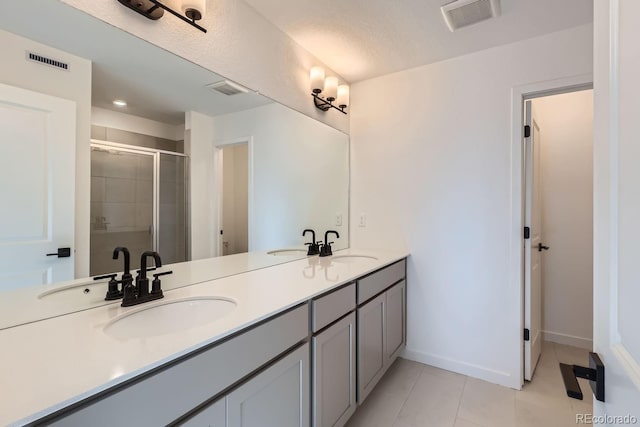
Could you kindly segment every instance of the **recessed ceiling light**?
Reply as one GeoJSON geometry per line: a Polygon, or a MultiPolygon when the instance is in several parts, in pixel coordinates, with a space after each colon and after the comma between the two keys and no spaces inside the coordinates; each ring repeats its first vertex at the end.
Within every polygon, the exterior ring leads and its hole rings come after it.
{"type": "Polygon", "coordinates": [[[115,100],[114,99],[113,104],[119,107],[125,107],[127,106],[127,102],[123,100],[115,100]]]}

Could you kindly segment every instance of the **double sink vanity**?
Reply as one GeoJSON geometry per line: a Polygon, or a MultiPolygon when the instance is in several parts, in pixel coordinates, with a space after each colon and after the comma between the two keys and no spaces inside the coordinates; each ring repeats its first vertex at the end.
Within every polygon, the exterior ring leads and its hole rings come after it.
{"type": "MultiPolygon", "coordinates": [[[[3,380],[0,425],[120,426],[165,425],[205,426],[342,426],[362,403],[404,347],[406,340],[406,252],[397,251],[361,251],[346,249],[324,258],[313,256],[201,283],[188,281],[201,273],[179,274],[200,268],[205,260],[172,265],[172,281],[183,281],[183,287],[167,290],[163,299],[123,309],[118,302],[0,330],[0,347],[12,350],[0,353],[0,376],[3,380]]],[[[251,253],[236,256],[252,257],[251,253]]]]}

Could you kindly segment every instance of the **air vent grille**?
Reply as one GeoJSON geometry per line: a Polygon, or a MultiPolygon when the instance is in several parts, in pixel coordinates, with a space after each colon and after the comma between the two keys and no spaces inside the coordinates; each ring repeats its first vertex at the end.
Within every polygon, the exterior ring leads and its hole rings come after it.
{"type": "Polygon", "coordinates": [[[441,7],[442,14],[448,27],[452,31],[495,17],[500,16],[500,0],[457,0],[441,7]]]}
{"type": "Polygon", "coordinates": [[[209,88],[216,91],[228,96],[238,95],[239,94],[246,93],[250,90],[236,83],[232,82],[228,80],[225,80],[220,82],[214,83],[207,86],[209,88]]]}
{"type": "Polygon", "coordinates": [[[61,61],[46,57],[47,56],[40,55],[36,53],[27,51],[26,54],[27,60],[28,60],[46,65],[59,69],[64,70],[69,70],[69,64],[61,61]]]}

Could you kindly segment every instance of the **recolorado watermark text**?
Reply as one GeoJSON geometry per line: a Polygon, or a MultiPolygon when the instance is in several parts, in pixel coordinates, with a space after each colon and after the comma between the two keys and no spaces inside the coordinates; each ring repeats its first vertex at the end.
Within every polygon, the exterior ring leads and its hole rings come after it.
{"type": "Polygon", "coordinates": [[[629,414],[625,415],[595,415],[586,413],[580,414],[576,414],[576,424],[610,425],[634,425],[638,423],[638,418],[635,416],[629,414]]]}

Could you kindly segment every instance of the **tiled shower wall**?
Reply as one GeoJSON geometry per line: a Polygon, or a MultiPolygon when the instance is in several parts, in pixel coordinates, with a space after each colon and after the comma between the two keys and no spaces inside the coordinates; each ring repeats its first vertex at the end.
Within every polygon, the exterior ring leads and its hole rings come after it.
{"type": "MultiPolygon", "coordinates": [[[[144,251],[153,249],[152,227],[153,223],[153,157],[130,153],[114,154],[106,151],[92,150],[91,171],[91,241],[90,274],[95,275],[122,270],[122,261],[112,261],[112,249],[117,246],[126,246],[131,252],[132,268],[139,268],[139,255],[144,251]]],[[[160,158],[159,203],[159,251],[165,263],[186,261],[186,229],[185,158],[162,154],[160,158]]],[[[108,128],[93,126],[91,138],[175,152],[183,147],[183,141],[174,141],[108,128]]]]}

